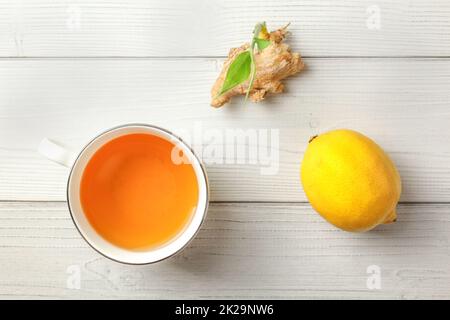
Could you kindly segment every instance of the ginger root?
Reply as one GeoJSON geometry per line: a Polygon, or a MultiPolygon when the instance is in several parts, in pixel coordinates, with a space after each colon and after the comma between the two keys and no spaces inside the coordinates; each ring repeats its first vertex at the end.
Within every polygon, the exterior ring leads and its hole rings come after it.
{"type": "MultiPolygon", "coordinates": [[[[254,56],[255,60],[256,72],[254,82],[249,94],[249,99],[254,102],[258,102],[264,99],[267,94],[275,94],[283,92],[284,86],[281,81],[285,78],[300,72],[304,67],[303,61],[298,53],[292,53],[288,45],[283,42],[287,32],[286,27],[269,33],[271,44],[263,50],[255,52],[254,56]]],[[[248,88],[249,80],[227,91],[220,96],[219,93],[226,77],[229,66],[238,55],[249,48],[249,44],[247,43],[238,48],[232,48],[229,53],[228,57],[224,64],[223,68],[211,91],[212,100],[211,101],[211,106],[216,107],[220,107],[229,101],[233,96],[246,94],[248,88]]]]}

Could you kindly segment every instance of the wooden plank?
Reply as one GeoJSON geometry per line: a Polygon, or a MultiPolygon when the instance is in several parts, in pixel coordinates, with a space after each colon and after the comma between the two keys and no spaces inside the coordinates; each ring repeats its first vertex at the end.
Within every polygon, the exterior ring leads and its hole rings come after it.
{"type": "Polygon", "coordinates": [[[192,143],[206,163],[211,185],[212,201],[306,201],[298,179],[300,162],[309,137],[333,128],[345,127],[361,131],[376,140],[392,157],[400,169],[404,186],[402,201],[448,201],[450,197],[450,145],[449,114],[450,61],[443,59],[306,59],[307,69],[305,73],[288,81],[286,94],[270,98],[264,103],[243,105],[241,98],[220,109],[209,108],[209,90],[220,67],[221,60],[209,59],[105,59],[57,60],[37,59],[17,60],[13,59],[0,61],[0,188],[0,200],[65,200],[65,187],[68,171],[40,156],[36,151],[41,138],[50,137],[77,151],[94,136],[104,130],[116,125],[135,122],[155,124],[173,130],[192,143]],[[253,150],[265,142],[268,146],[273,165],[280,164],[276,175],[261,175],[261,168],[269,166],[262,157],[253,165],[245,155],[231,164],[214,162],[210,146],[216,146],[226,154],[229,147],[253,150]],[[256,140],[230,140],[225,136],[232,128],[270,134],[278,130],[279,138],[272,141],[263,137],[256,140]]]}
{"type": "Polygon", "coordinates": [[[195,240],[180,254],[159,264],[143,266],[129,266],[116,263],[102,257],[87,246],[72,225],[65,203],[33,203],[1,202],[0,210],[0,296],[4,298],[235,298],[321,298],[450,299],[450,253],[449,249],[450,205],[438,204],[421,205],[405,203],[399,207],[399,219],[397,223],[380,227],[368,233],[352,234],[338,230],[325,222],[306,204],[212,204],[205,223],[195,240]],[[367,289],[367,268],[373,265],[380,267],[381,289],[367,289]],[[80,274],[80,290],[71,276],[80,274]]]}
{"type": "Polygon", "coordinates": [[[104,56],[225,56],[231,46],[237,46],[249,39],[255,22],[266,20],[271,28],[280,27],[291,21],[292,45],[306,56],[450,56],[450,3],[446,0],[408,0],[386,1],[354,0],[332,1],[252,0],[248,1],[210,0],[179,1],[175,0],[131,0],[119,3],[112,0],[91,1],[87,0],[74,1],[26,0],[5,0],[0,6],[0,55],[9,57],[104,56]]]}

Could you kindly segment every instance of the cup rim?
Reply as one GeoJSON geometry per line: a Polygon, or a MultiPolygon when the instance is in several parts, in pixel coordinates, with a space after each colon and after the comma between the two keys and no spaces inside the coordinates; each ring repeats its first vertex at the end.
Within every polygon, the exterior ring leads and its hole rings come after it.
{"type": "Polygon", "coordinates": [[[209,206],[209,193],[210,193],[207,173],[202,162],[190,145],[189,145],[180,137],[169,130],[163,128],[158,126],[142,123],[129,123],[127,124],[119,125],[106,130],[98,134],[93,138],[81,149],[72,165],[70,169],[69,176],[67,180],[66,191],[67,204],[71,219],[78,232],[87,244],[98,253],[111,260],[126,265],[147,265],[156,263],[167,259],[174,256],[184,250],[188,246],[198,233],[206,218],[209,206]],[[171,136],[171,137],[175,139],[191,152],[195,160],[198,164],[201,170],[201,175],[205,184],[205,206],[201,216],[200,222],[197,228],[190,238],[182,246],[172,253],[159,259],[147,262],[133,262],[125,261],[114,258],[98,249],[84,234],[77,223],[71,208],[69,192],[74,169],[78,161],[87,149],[90,146],[99,138],[110,132],[119,129],[126,128],[129,127],[142,127],[160,131],[171,136]]]}

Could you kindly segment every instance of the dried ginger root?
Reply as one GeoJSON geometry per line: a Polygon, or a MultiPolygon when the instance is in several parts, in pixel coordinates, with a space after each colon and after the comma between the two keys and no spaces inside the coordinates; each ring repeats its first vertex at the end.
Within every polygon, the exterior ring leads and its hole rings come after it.
{"type": "MultiPolygon", "coordinates": [[[[249,94],[249,99],[254,102],[258,102],[264,99],[267,94],[275,94],[283,92],[284,86],[280,80],[300,72],[305,67],[299,53],[292,53],[288,45],[283,42],[287,32],[286,27],[269,33],[271,43],[268,47],[259,52],[255,52],[255,59],[256,73],[254,82],[249,94]]],[[[248,43],[240,47],[231,49],[222,70],[211,91],[212,100],[211,101],[211,106],[216,107],[220,107],[229,101],[234,96],[247,94],[248,80],[221,95],[218,95],[221,89],[227,73],[229,66],[238,55],[249,48],[248,43]]]]}

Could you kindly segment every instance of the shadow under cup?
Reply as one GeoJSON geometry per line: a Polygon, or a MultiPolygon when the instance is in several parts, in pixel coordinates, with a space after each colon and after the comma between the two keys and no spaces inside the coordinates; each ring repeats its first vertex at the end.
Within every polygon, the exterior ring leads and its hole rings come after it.
{"type": "Polygon", "coordinates": [[[209,193],[206,173],[200,161],[189,146],[172,133],[161,128],[148,125],[134,124],[114,128],[101,134],[92,140],[81,152],[77,158],[73,166],[69,176],[67,190],[67,199],[70,212],[73,220],[82,237],[87,241],[90,246],[103,255],[118,262],[130,264],[147,264],[157,262],[172,256],[183,249],[197,233],[206,215],[208,204],[209,193]],[[195,173],[198,190],[198,200],[196,208],[189,222],[185,225],[183,230],[177,234],[174,238],[163,244],[154,248],[135,250],[131,250],[120,247],[108,241],[99,234],[90,223],[83,209],[80,197],[80,190],[83,174],[86,167],[93,156],[100,148],[110,141],[122,136],[131,134],[149,134],[163,139],[170,142],[182,152],[184,158],[192,167],[195,173]]]}

